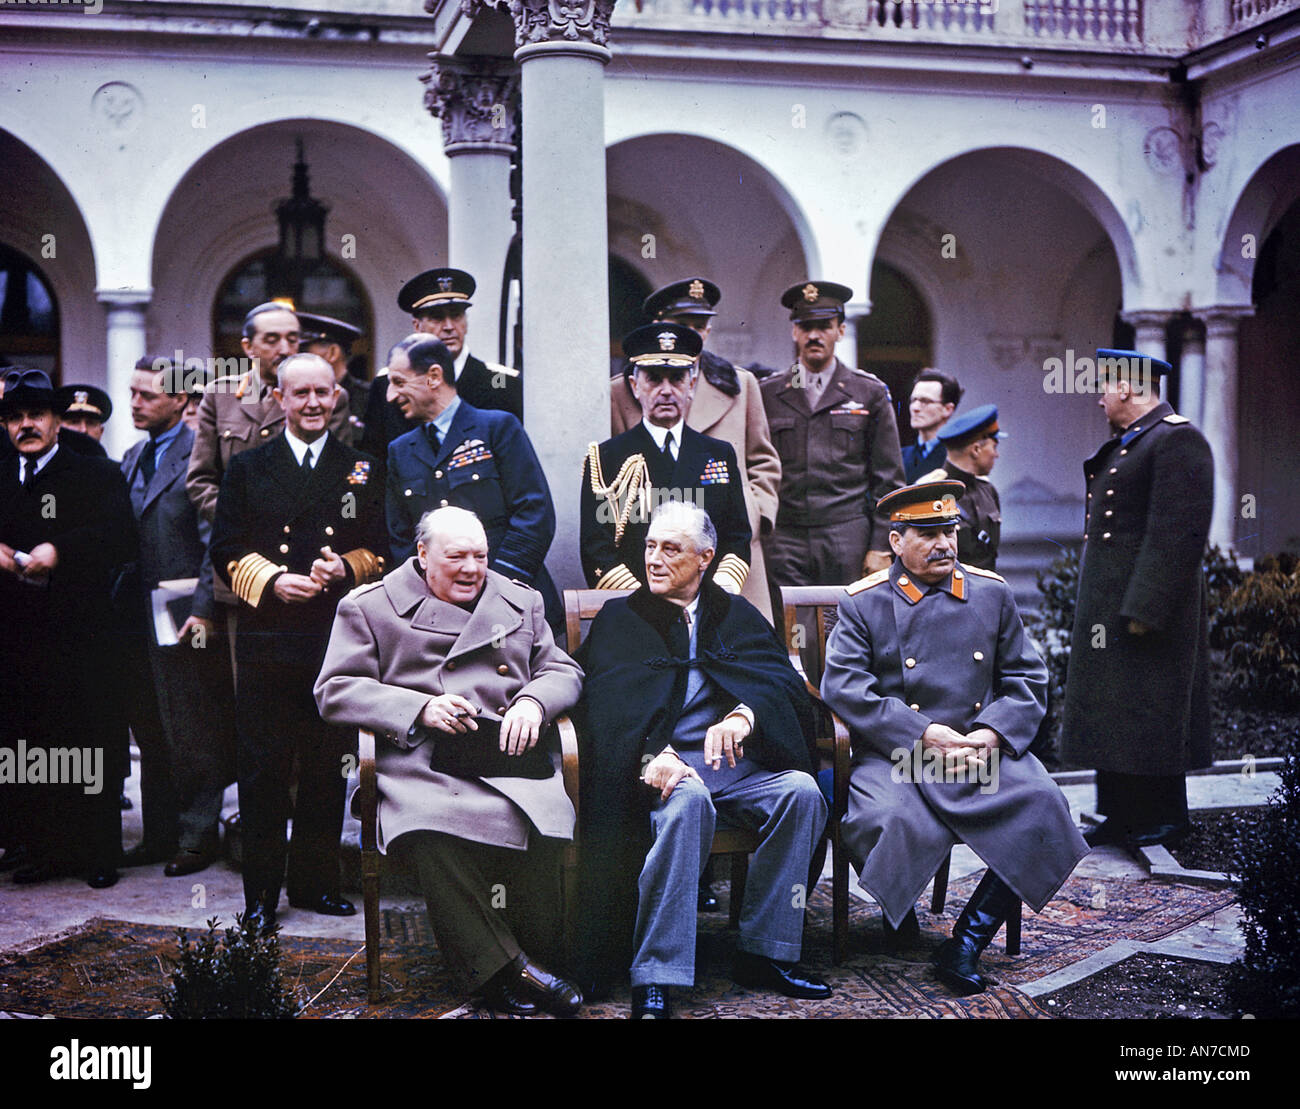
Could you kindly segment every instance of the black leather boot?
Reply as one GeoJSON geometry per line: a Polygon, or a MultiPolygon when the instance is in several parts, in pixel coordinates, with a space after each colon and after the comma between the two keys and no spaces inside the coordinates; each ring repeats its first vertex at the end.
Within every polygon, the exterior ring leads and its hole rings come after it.
{"type": "Polygon", "coordinates": [[[919,921],[913,908],[907,914],[897,929],[893,928],[886,919],[882,917],[884,945],[887,951],[894,952],[915,946],[920,939],[920,930],[919,921]]]}
{"type": "Polygon", "coordinates": [[[988,981],[977,971],[978,958],[1014,908],[1018,896],[989,869],[953,926],[952,937],[941,945],[935,956],[934,965],[939,979],[959,996],[966,996],[984,991],[988,981]]]}

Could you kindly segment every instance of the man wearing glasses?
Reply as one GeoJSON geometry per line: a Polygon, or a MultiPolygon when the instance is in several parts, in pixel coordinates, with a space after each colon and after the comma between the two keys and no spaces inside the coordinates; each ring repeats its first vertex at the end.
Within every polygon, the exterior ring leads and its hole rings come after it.
{"type": "Polygon", "coordinates": [[[939,434],[951,417],[964,392],[955,378],[933,369],[923,369],[914,381],[909,402],[909,420],[911,428],[917,433],[916,442],[903,447],[901,452],[907,483],[915,483],[926,473],[945,465],[947,450],[939,434]]]}

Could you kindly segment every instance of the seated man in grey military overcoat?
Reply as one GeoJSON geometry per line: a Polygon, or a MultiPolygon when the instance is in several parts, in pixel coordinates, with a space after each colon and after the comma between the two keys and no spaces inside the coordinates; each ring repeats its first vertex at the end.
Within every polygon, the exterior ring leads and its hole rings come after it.
{"type": "Polygon", "coordinates": [[[444,956],[492,1008],[523,1016],[542,1008],[556,1015],[573,1015],[583,1000],[578,990],[525,956],[510,926],[520,892],[542,866],[532,847],[544,838],[572,840],[576,816],[552,757],[537,748],[547,724],[578,701],[583,672],[555,643],[545,619],[541,593],[487,569],[488,540],[475,514],[455,506],[426,512],[417,527],[417,555],[373,585],[354,590],[340,602],[315,694],[322,717],[331,723],[376,729],[380,850],[401,850],[413,863],[426,898],[430,923],[444,956]]]}
{"type": "Polygon", "coordinates": [[[907,486],[880,499],[879,507],[888,514],[894,564],[847,587],[828,644],[821,694],[852,730],[853,768],[843,835],[863,887],[874,897],[892,929],[916,933],[913,905],[956,841],[965,841],[989,868],[935,959],[940,978],[960,995],[980,992],[987,983],[976,967],[979,957],[1019,898],[1040,912],[1089,850],[1073,823],[1063,794],[1028,748],[1045,711],[1047,676],[1044,664],[1025,635],[1012,593],[999,574],[960,564],[955,557],[960,482],[940,481],[907,486]]]}

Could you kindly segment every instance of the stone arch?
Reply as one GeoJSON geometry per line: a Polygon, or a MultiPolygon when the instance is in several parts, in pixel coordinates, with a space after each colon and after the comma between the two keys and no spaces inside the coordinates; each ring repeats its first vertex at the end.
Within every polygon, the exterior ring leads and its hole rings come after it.
{"type": "Polygon", "coordinates": [[[812,228],[788,187],[747,152],[702,134],[646,132],[621,139],[607,149],[610,251],[646,275],[655,286],[698,273],[717,282],[723,291],[710,348],[746,366],[754,361],[773,367],[788,364],[790,349],[789,324],[778,298],[786,287],[811,275],[818,263],[812,228]]]}
{"type": "Polygon", "coordinates": [[[1300,195],[1300,144],[1293,144],[1276,151],[1263,160],[1251,175],[1230,211],[1215,261],[1216,279],[1216,303],[1223,305],[1246,305],[1252,301],[1252,284],[1259,252],[1267,238],[1300,195]]]}
{"type": "MultiPolygon", "coordinates": [[[[105,351],[102,310],[95,298],[96,269],[94,248],[82,210],[68,185],[41,153],[12,131],[0,130],[0,163],[6,170],[0,177],[0,240],[38,267],[57,303],[59,320],[59,349],[55,377],[61,376],[60,369],[75,374],[74,380],[95,384],[105,383],[105,351]]],[[[4,351],[16,361],[22,361],[14,351],[4,351]]]]}
{"type": "Polygon", "coordinates": [[[303,137],[313,195],[331,207],[326,224],[326,252],[357,276],[375,308],[374,350],[383,350],[406,334],[410,320],[397,310],[394,296],[402,283],[419,270],[446,262],[447,202],[442,186],[403,149],[373,131],[320,119],[296,118],[261,124],[226,138],[195,161],[171,192],[157,226],[151,262],[154,299],[151,311],[151,342],[161,349],[206,355],[210,339],[211,304],[221,282],[241,260],[276,245],[278,231],[272,206],[288,193],[296,138],[303,137]],[[382,179],[387,187],[377,194],[369,185],[382,179]]]}

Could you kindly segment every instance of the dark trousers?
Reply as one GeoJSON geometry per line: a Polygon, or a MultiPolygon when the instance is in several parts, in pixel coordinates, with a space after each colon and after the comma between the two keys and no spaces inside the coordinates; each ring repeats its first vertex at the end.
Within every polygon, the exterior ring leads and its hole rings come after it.
{"type": "Polygon", "coordinates": [[[389,848],[394,856],[414,868],[426,901],[429,923],[440,949],[454,973],[459,974],[471,990],[479,989],[521,952],[521,939],[531,954],[552,966],[559,949],[559,916],[555,882],[557,857],[555,843],[532,832],[527,852],[477,843],[444,833],[417,831],[400,836],[389,848]]]}
{"type": "Polygon", "coordinates": [[[1163,824],[1182,825],[1188,821],[1188,812],[1185,775],[1137,775],[1098,770],[1096,774],[1097,811],[1127,828],[1148,828],[1163,824]]]}
{"type": "Polygon", "coordinates": [[[339,894],[339,844],[342,828],[346,787],[344,757],[353,747],[348,733],[321,721],[311,692],[318,668],[317,652],[307,649],[307,664],[251,658],[241,651],[237,699],[238,781],[246,908],[262,901],[269,909],[277,906],[286,860],[286,821],[293,812],[292,842],[288,847],[287,891],[292,902],[339,894]],[[290,793],[295,757],[299,766],[296,803],[291,803],[290,793]]]}

